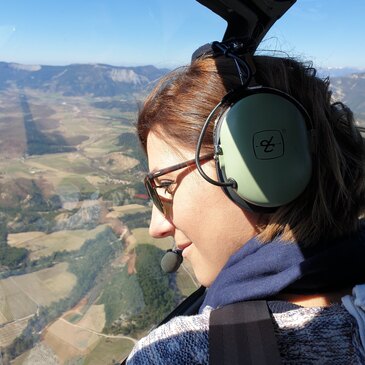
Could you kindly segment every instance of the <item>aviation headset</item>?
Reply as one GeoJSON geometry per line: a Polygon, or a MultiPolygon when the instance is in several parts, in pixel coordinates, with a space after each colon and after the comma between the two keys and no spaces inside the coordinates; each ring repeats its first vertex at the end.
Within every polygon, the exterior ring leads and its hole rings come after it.
{"type": "Polygon", "coordinates": [[[226,43],[213,42],[208,53],[204,45],[192,55],[192,60],[207,55],[224,55],[230,58],[236,65],[241,82],[241,86],[225,95],[210,113],[203,127],[197,144],[195,157],[197,168],[202,177],[212,184],[222,187],[227,196],[244,209],[257,212],[269,212],[294,200],[303,192],[310,180],[312,172],[311,149],[310,143],[311,123],[310,117],[305,109],[299,102],[289,95],[277,89],[262,86],[250,87],[252,76],[251,68],[245,58],[239,57],[236,52],[237,48],[241,46],[238,41],[226,43]],[[206,175],[201,166],[199,159],[202,142],[207,129],[216,114],[215,124],[213,134],[216,166],[218,182],[206,175]]]}

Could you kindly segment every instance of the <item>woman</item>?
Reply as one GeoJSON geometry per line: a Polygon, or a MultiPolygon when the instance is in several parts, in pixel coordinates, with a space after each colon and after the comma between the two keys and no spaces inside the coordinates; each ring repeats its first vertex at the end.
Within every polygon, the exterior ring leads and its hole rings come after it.
{"type": "MultiPolygon", "coordinates": [[[[317,79],[315,69],[291,59],[263,56],[250,56],[221,44],[215,44],[213,50],[197,58],[187,67],[174,71],[158,84],[146,100],[138,118],[138,134],[148,157],[150,172],[146,179],[146,185],[154,202],[149,233],[156,238],[173,237],[184,258],[190,261],[198,281],[209,289],[199,314],[189,317],[178,317],[153,331],[136,345],[129,358],[127,364],[208,364],[208,331],[210,311],[227,304],[246,300],[267,299],[275,329],[276,338],[283,363],[361,363],[361,345],[354,340],[356,323],[341,303],[341,296],[350,293],[354,285],[364,283],[365,276],[361,267],[365,251],[364,230],[359,219],[364,209],[364,143],[355,127],[352,112],[342,103],[332,104],[328,80],[317,79]],[[266,134],[271,125],[253,134],[254,159],[245,164],[275,163],[290,149],[301,143],[304,150],[292,165],[275,167],[268,173],[266,168],[259,168],[257,175],[266,174],[263,185],[277,185],[280,197],[261,202],[246,198],[242,191],[262,177],[251,176],[242,184],[229,176],[229,156],[224,155],[229,147],[220,145],[227,117],[228,110],[243,96],[224,97],[231,90],[255,90],[262,85],[276,90],[265,89],[265,94],[273,94],[300,115],[301,142],[286,141],[285,129],[277,129],[271,137],[266,134]],[[293,185],[298,185],[294,193],[285,193],[293,185]],[[277,153],[273,158],[267,158],[265,152],[277,153]]],[[[272,112],[267,112],[268,104],[256,105],[264,119],[270,119],[272,112]]],[[[232,133],[232,144],[238,133],[232,133]]],[[[241,124],[251,123],[245,119],[241,124]]]]}

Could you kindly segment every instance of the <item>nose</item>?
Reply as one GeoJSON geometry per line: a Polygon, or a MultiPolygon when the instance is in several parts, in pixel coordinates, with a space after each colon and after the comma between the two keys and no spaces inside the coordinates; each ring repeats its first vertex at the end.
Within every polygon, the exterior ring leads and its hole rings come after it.
{"type": "Polygon", "coordinates": [[[153,205],[152,211],[151,220],[149,228],[149,233],[152,237],[157,238],[162,238],[170,236],[174,236],[175,228],[171,222],[154,206],[153,205]]]}

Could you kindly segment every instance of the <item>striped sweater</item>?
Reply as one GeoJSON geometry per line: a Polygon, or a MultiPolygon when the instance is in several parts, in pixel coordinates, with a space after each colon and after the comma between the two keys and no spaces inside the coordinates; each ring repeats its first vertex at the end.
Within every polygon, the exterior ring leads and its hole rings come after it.
{"type": "MultiPolygon", "coordinates": [[[[268,302],[272,314],[276,337],[283,364],[365,364],[365,359],[361,357],[354,329],[355,325],[353,318],[342,305],[337,304],[327,307],[304,308],[285,302],[268,302]]],[[[159,327],[138,342],[128,358],[127,365],[188,365],[209,364],[208,337],[209,319],[211,308],[207,306],[201,314],[190,316],[180,316],[159,327]]]]}

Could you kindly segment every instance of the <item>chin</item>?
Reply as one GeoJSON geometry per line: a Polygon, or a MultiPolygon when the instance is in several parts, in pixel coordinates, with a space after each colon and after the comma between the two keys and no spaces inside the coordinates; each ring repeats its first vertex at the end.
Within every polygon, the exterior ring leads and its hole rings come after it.
{"type": "Polygon", "coordinates": [[[196,277],[198,282],[203,286],[206,287],[210,287],[212,284],[216,276],[216,274],[213,278],[211,275],[208,275],[205,273],[200,272],[200,273],[194,270],[194,273],[196,277]]]}

